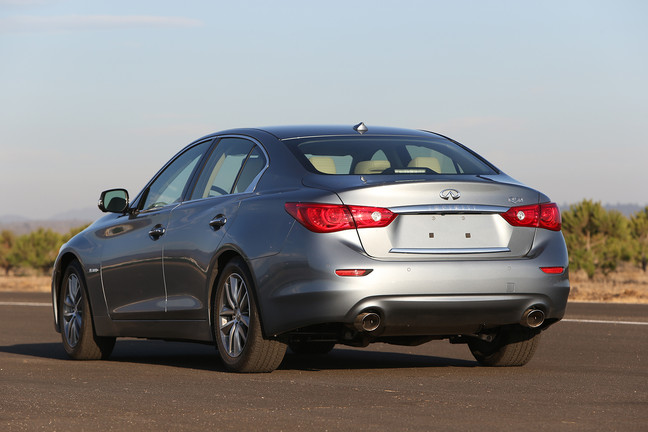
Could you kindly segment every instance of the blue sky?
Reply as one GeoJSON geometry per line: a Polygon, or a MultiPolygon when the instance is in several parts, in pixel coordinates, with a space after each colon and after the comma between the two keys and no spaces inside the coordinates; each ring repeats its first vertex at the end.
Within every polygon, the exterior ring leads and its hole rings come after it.
{"type": "Polygon", "coordinates": [[[36,219],[94,206],[101,190],[125,186],[134,196],[163,163],[190,141],[207,133],[233,127],[312,123],[371,124],[427,129],[451,136],[477,151],[511,176],[542,191],[562,205],[586,198],[607,203],[648,203],[648,2],[642,1],[286,1],[200,1],[130,0],[126,1],[0,0],[0,214],[17,214],[36,219]]]}

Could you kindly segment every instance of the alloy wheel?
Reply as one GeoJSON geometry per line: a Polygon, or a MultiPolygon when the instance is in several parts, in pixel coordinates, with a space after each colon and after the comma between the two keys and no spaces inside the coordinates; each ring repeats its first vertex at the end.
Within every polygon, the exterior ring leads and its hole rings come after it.
{"type": "Polygon", "coordinates": [[[70,347],[75,347],[79,342],[83,321],[82,294],[81,284],[77,275],[72,273],[68,277],[63,305],[63,320],[64,334],[67,342],[70,347]]]}
{"type": "Polygon", "coordinates": [[[228,355],[232,357],[238,357],[242,352],[245,347],[248,336],[250,324],[250,306],[248,290],[244,280],[238,273],[231,273],[225,282],[219,300],[219,332],[222,343],[226,350],[228,355]]]}

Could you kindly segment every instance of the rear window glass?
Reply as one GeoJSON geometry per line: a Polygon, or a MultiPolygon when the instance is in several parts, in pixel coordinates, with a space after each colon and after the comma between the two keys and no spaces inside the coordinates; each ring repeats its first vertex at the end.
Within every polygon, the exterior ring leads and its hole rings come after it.
{"type": "Polygon", "coordinates": [[[335,136],[284,140],[306,168],[314,172],[333,175],[457,175],[461,174],[478,175],[497,174],[496,170],[484,160],[459,145],[442,138],[425,138],[394,136],[353,136],[345,137],[335,136]]]}

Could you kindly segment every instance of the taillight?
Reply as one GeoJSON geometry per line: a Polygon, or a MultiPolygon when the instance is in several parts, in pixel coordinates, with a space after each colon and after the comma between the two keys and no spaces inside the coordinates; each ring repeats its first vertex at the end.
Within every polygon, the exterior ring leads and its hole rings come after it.
{"type": "Polygon", "coordinates": [[[285,210],[308,229],[315,232],[332,232],[358,228],[371,228],[384,227],[389,225],[398,215],[385,208],[309,203],[285,203],[285,210]]]}
{"type": "Polygon", "coordinates": [[[514,226],[538,228],[542,228],[554,231],[560,231],[561,227],[561,216],[558,206],[554,203],[512,207],[508,211],[499,214],[511,225],[514,226]]]}

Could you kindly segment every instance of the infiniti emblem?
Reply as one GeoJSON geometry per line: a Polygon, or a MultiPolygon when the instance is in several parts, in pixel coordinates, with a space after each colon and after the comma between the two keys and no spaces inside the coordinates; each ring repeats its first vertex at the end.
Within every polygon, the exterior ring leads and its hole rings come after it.
{"type": "Polygon", "coordinates": [[[451,198],[454,200],[458,199],[461,195],[459,191],[455,189],[444,189],[439,194],[442,199],[447,200],[451,198]]]}

